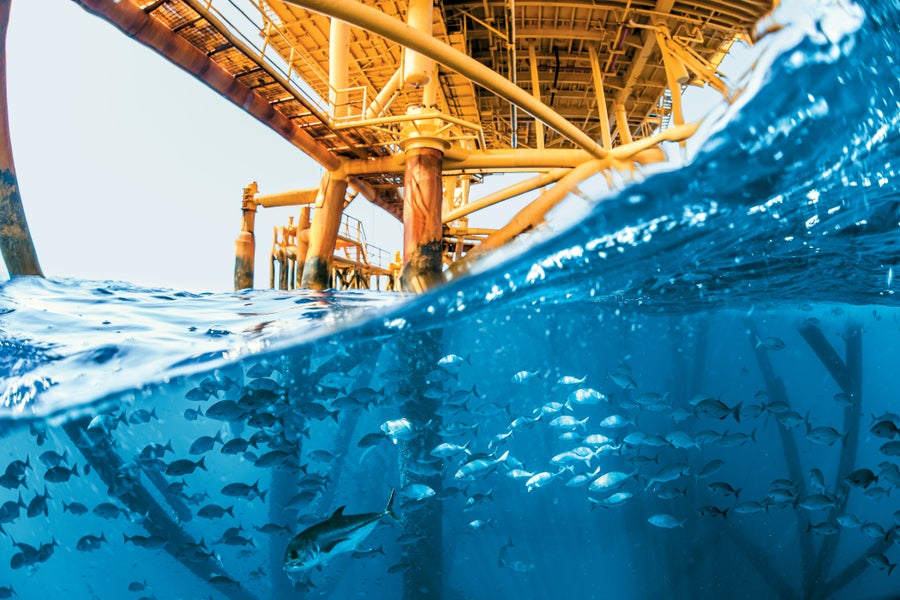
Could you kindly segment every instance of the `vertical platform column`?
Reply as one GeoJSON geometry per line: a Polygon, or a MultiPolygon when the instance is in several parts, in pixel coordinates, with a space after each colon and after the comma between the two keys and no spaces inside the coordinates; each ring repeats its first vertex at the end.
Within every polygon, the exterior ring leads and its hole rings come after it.
{"type": "Polygon", "coordinates": [[[442,206],[443,202],[442,179],[443,148],[437,144],[417,143],[406,149],[406,166],[404,178],[404,265],[402,275],[403,289],[416,292],[424,291],[440,281],[442,268],[442,206]]]}
{"type": "Polygon", "coordinates": [[[11,0],[0,0],[0,248],[10,277],[26,275],[43,276],[27,223],[19,189],[14,165],[8,117],[6,55],[6,35],[10,16],[11,0]]]}
{"type": "Polygon", "coordinates": [[[303,206],[300,210],[299,222],[297,227],[296,246],[295,252],[296,258],[296,278],[295,285],[301,288],[303,270],[307,255],[309,246],[310,210],[310,206],[303,206]]]}
{"type": "Polygon", "coordinates": [[[309,242],[301,280],[301,287],[318,290],[331,288],[331,276],[334,252],[348,183],[346,179],[338,178],[331,172],[326,172],[322,179],[315,205],[316,209],[309,230],[309,242]]]}
{"type": "Polygon", "coordinates": [[[241,230],[236,240],[235,247],[234,289],[238,290],[252,288],[254,281],[255,250],[255,218],[257,206],[255,196],[258,190],[256,182],[252,183],[243,189],[242,210],[242,223],[241,230]]]}

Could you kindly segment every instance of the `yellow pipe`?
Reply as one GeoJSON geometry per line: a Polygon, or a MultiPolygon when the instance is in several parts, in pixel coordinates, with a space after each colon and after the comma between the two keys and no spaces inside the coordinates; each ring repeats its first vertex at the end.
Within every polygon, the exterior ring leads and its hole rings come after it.
{"type": "Polygon", "coordinates": [[[334,119],[338,120],[347,116],[349,110],[346,89],[349,85],[349,24],[336,19],[332,19],[330,25],[329,48],[329,101],[334,119]]]}
{"type": "MultiPolygon", "coordinates": [[[[533,44],[529,44],[529,57],[532,86],[532,95],[540,102],[540,91],[536,52],[535,48],[533,44]]],[[[539,120],[535,120],[535,127],[536,145],[539,150],[543,150],[545,146],[544,133],[544,124],[539,120]]]]}
{"type": "Polygon", "coordinates": [[[598,55],[593,45],[589,45],[588,49],[590,58],[593,80],[597,102],[598,113],[601,129],[601,139],[604,148],[609,149],[612,147],[608,110],[605,96],[603,78],[600,68],[598,55]]]}
{"type": "Polygon", "coordinates": [[[633,142],[624,103],[616,103],[613,108],[615,116],[617,129],[619,133],[620,144],[629,144],[633,142]]]}
{"type": "Polygon", "coordinates": [[[402,75],[402,71],[398,68],[385,85],[378,93],[375,98],[364,111],[363,120],[371,119],[382,115],[387,108],[395,94],[399,91],[402,75]]]}
{"type": "Polygon", "coordinates": [[[477,211],[555,182],[568,173],[570,169],[564,168],[559,168],[539,175],[533,178],[514,184],[496,192],[490,194],[474,202],[466,204],[445,214],[442,219],[444,225],[477,211]]]}
{"type": "Polygon", "coordinates": [[[263,195],[259,195],[255,197],[255,205],[262,206],[267,208],[276,207],[306,205],[314,203],[318,192],[317,188],[303,190],[295,190],[263,195]]]}
{"type": "Polygon", "coordinates": [[[442,42],[417,30],[402,22],[356,0],[283,0],[286,3],[343,20],[354,26],[364,29],[416,51],[457,72],[502,98],[513,103],[558,132],[562,136],[594,157],[601,158],[607,156],[607,151],[579,128],[521,88],[472,58],[442,42]]]}
{"type": "Polygon", "coordinates": [[[605,159],[595,159],[581,164],[573,169],[553,186],[514,216],[507,225],[498,230],[467,255],[469,256],[478,255],[488,250],[496,248],[508,242],[528,229],[535,227],[543,221],[547,213],[583,181],[603,169],[612,166],[613,160],[609,157],[605,159]]]}
{"type": "MultiPolygon", "coordinates": [[[[413,51],[408,48],[405,51],[403,67],[404,68],[403,81],[405,85],[417,89],[426,85],[433,80],[433,62],[427,55],[413,51]]],[[[409,0],[407,7],[407,21],[410,28],[430,37],[433,35],[433,5],[432,0],[409,0]]]]}

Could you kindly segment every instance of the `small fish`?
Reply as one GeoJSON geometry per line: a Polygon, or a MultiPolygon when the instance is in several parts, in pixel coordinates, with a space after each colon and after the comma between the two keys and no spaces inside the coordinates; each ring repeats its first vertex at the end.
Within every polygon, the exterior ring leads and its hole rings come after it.
{"type": "Polygon", "coordinates": [[[729,509],[720,509],[717,507],[708,505],[697,508],[697,513],[701,516],[708,518],[715,518],[720,517],[726,520],[729,509]]]}
{"type": "Polygon", "coordinates": [[[227,514],[232,517],[234,517],[233,509],[233,505],[226,508],[224,508],[216,504],[208,504],[201,508],[196,513],[198,517],[209,519],[218,519],[227,514]]]}
{"type": "Polygon", "coordinates": [[[240,437],[238,437],[225,442],[220,448],[220,452],[227,455],[239,454],[246,451],[251,445],[255,448],[258,447],[253,443],[240,437]]]}
{"type": "Polygon", "coordinates": [[[835,499],[829,495],[825,494],[814,494],[802,498],[798,504],[799,507],[812,511],[819,510],[833,509],[836,503],[835,499]]]}
{"type": "Polygon", "coordinates": [[[826,491],[826,487],[824,479],[824,474],[820,469],[816,468],[811,468],[809,474],[809,480],[810,486],[818,491],[818,492],[823,493],[826,491]]]}
{"type": "Polygon", "coordinates": [[[878,477],[870,470],[866,468],[861,468],[852,472],[845,477],[845,482],[854,487],[868,488],[872,483],[876,483],[878,481],[878,477]]]}
{"type": "Polygon", "coordinates": [[[611,492],[622,486],[627,480],[633,477],[634,473],[629,474],[622,472],[613,471],[602,474],[590,484],[589,489],[592,492],[611,492]]]}
{"type": "Polygon", "coordinates": [[[100,544],[107,541],[102,531],[99,537],[90,534],[84,536],[79,539],[76,545],[76,550],[81,551],[94,551],[100,548],[100,544]]]}
{"type": "Polygon", "coordinates": [[[118,518],[120,514],[126,514],[128,512],[109,502],[104,502],[95,506],[92,512],[104,519],[114,519],[118,518]]]}
{"type": "Polygon", "coordinates": [[[870,429],[871,433],[877,437],[888,439],[893,439],[900,431],[892,421],[888,420],[882,420],[874,424],[870,429]]]}
{"type": "Polygon", "coordinates": [[[410,441],[418,437],[427,426],[420,429],[413,424],[408,418],[401,418],[399,419],[385,421],[380,427],[381,431],[396,444],[400,441],[410,441]]]}
{"type": "Polygon", "coordinates": [[[464,357],[454,354],[447,354],[437,361],[437,365],[442,368],[453,374],[457,373],[463,364],[471,364],[469,356],[464,357]]]}
{"type": "Polygon", "coordinates": [[[526,488],[529,493],[534,490],[545,486],[552,482],[562,471],[559,472],[554,474],[547,472],[542,472],[535,474],[526,481],[526,488]]]}
{"type": "Polygon", "coordinates": [[[142,581],[143,582],[135,581],[130,582],[128,587],[128,591],[135,592],[143,591],[147,589],[148,585],[146,580],[142,581]]]}
{"type": "Polygon", "coordinates": [[[193,473],[197,467],[198,469],[207,470],[204,462],[205,457],[201,457],[197,462],[192,461],[188,459],[181,459],[173,461],[166,466],[165,472],[167,475],[180,476],[193,473]]]}
{"type": "Polygon", "coordinates": [[[63,500],[63,512],[69,512],[74,515],[82,515],[87,513],[89,509],[83,504],[77,502],[73,502],[68,504],[63,500]]]}
{"type": "Polygon", "coordinates": [[[204,454],[212,449],[216,443],[223,444],[223,440],[221,431],[218,431],[214,437],[210,436],[202,436],[193,441],[189,449],[189,454],[194,455],[204,454]]]}
{"type": "Polygon", "coordinates": [[[887,570],[889,576],[897,565],[897,563],[890,563],[886,556],[880,553],[871,553],[866,555],[866,561],[872,566],[881,570],[887,570]]]}
{"type": "Polygon", "coordinates": [[[807,527],[807,533],[811,532],[820,535],[828,536],[838,533],[838,527],[833,523],[829,521],[825,521],[817,524],[813,524],[810,522],[807,527]]]}
{"type": "Polygon", "coordinates": [[[729,484],[725,482],[715,482],[708,484],[708,488],[711,492],[721,496],[733,496],[737,500],[741,491],[741,488],[735,489],[729,484]]]}
{"type": "Polygon", "coordinates": [[[807,422],[807,439],[814,443],[831,446],[839,439],[845,444],[846,440],[845,436],[832,427],[827,426],[813,427],[807,422]]]}
{"type": "Polygon", "coordinates": [[[622,389],[634,389],[638,386],[628,373],[622,372],[621,369],[607,374],[607,377],[616,385],[622,389]]]}
{"type": "Polygon", "coordinates": [[[221,489],[221,493],[226,496],[235,497],[246,497],[251,501],[256,498],[260,498],[264,504],[268,490],[260,491],[258,486],[259,482],[258,480],[251,485],[238,482],[234,483],[228,484],[221,489]]]}
{"type": "Polygon", "coordinates": [[[740,414],[742,403],[739,403],[732,408],[728,406],[719,399],[710,398],[706,398],[698,402],[694,407],[694,413],[698,416],[720,420],[723,420],[730,415],[734,417],[736,421],[740,422],[740,414]]]}
{"type": "Polygon", "coordinates": [[[401,490],[400,495],[411,500],[423,500],[434,496],[436,492],[430,487],[424,484],[410,484],[401,490]]]}
{"type": "Polygon", "coordinates": [[[670,529],[678,527],[684,527],[685,522],[683,520],[679,520],[674,516],[664,513],[656,514],[648,518],[649,523],[657,527],[670,529]]]}
{"type": "Polygon", "coordinates": [[[68,481],[73,476],[79,476],[77,464],[76,464],[70,469],[61,465],[55,466],[47,470],[44,475],[44,479],[50,482],[59,483],[68,481]]]}
{"type": "Polygon", "coordinates": [[[48,469],[59,465],[63,463],[68,464],[68,452],[67,450],[62,454],[52,450],[47,450],[39,456],[39,459],[48,469]]]}
{"type": "Polygon", "coordinates": [[[569,415],[562,415],[555,418],[548,423],[549,427],[557,429],[572,430],[578,428],[584,430],[589,417],[586,417],[581,420],[577,420],[573,417],[569,415]]]}
{"type": "Polygon", "coordinates": [[[539,375],[539,371],[527,371],[523,370],[516,373],[511,377],[511,383],[525,383],[533,379],[539,375]]]}
{"type": "Polygon", "coordinates": [[[589,501],[593,504],[591,508],[593,510],[594,506],[600,506],[606,508],[614,507],[622,505],[629,501],[633,498],[633,494],[629,492],[617,492],[600,499],[589,497],[589,501]]]}
{"type": "Polygon", "coordinates": [[[577,406],[583,406],[596,405],[604,402],[608,403],[609,399],[606,395],[592,388],[579,388],[568,395],[566,404],[565,406],[570,410],[577,406]]]}
{"type": "Polygon", "coordinates": [[[212,419],[221,421],[234,422],[241,421],[247,413],[245,409],[235,402],[231,400],[221,400],[208,408],[206,412],[206,417],[212,419]]]}
{"type": "Polygon", "coordinates": [[[143,424],[147,423],[152,419],[159,420],[157,416],[154,408],[150,411],[143,409],[139,409],[133,412],[128,418],[128,422],[132,424],[143,424]]]}
{"type": "Polygon", "coordinates": [[[707,478],[711,476],[720,470],[724,464],[724,461],[720,459],[715,459],[708,462],[700,471],[697,475],[697,479],[703,479],[707,478]]]}
{"type": "Polygon", "coordinates": [[[678,479],[686,475],[690,472],[690,467],[685,463],[677,462],[663,467],[652,477],[648,479],[645,489],[649,489],[654,483],[667,483],[678,479]]]}
{"type": "Polygon", "coordinates": [[[887,456],[900,456],[900,441],[891,441],[893,442],[888,442],[882,445],[879,449],[881,453],[887,456]]]}
{"type": "Polygon", "coordinates": [[[880,524],[873,522],[867,522],[861,525],[860,530],[869,537],[875,539],[887,539],[887,533],[880,524]]]}
{"type": "Polygon", "coordinates": [[[586,375],[579,378],[570,375],[566,375],[558,378],[557,383],[559,385],[576,385],[584,383],[586,379],[586,375]]]}
{"type": "Polygon", "coordinates": [[[611,429],[617,429],[635,425],[635,420],[617,414],[609,416],[602,420],[599,424],[600,427],[611,429]]]}
{"type": "Polygon", "coordinates": [[[435,457],[446,458],[460,453],[464,453],[471,456],[471,452],[468,450],[469,442],[461,446],[453,443],[445,442],[440,444],[431,450],[430,454],[435,457]]]}
{"type": "Polygon", "coordinates": [[[364,435],[357,443],[358,448],[370,448],[378,445],[387,438],[383,432],[375,432],[364,435]]]}
{"type": "Polygon", "coordinates": [[[675,448],[679,449],[700,448],[696,441],[687,433],[683,431],[673,431],[665,435],[665,440],[675,448]]]}
{"type": "Polygon", "coordinates": [[[836,521],[843,527],[849,529],[859,527],[861,526],[861,522],[858,517],[852,514],[846,513],[837,516],[836,521]]]}
{"type": "Polygon", "coordinates": [[[756,337],[756,341],[755,348],[757,349],[761,348],[765,350],[779,351],[785,348],[785,344],[779,337],[768,337],[762,338],[756,337]]]}
{"type": "Polygon", "coordinates": [[[454,478],[464,480],[473,480],[485,477],[496,469],[498,465],[504,463],[509,457],[509,451],[507,450],[501,456],[496,459],[482,458],[483,457],[474,458],[462,465],[459,470],[455,473],[454,478]]]}
{"type": "Polygon", "coordinates": [[[49,514],[49,508],[48,501],[51,497],[45,485],[44,495],[40,495],[35,492],[35,496],[29,503],[26,510],[26,513],[29,518],[35,517],[42,513],[47,517],[49,514]]]}
{"type": "Polygon", "coordinates": [[[380,513],[367,513],[356,515],[343,515],[343,505],[337,509],[325,520],[309,527],[295,536],[287,546],[284,556],[284,570],[293,575],[324,563],[337,554],[354,551],[374,529],[377,524],[387,515],[400,524],[399,519],[393,510],[394,493],[392,490],[386,509],[380,513]]]}
{"type": "Polygon", "coordinates": [[[752,501],[745,501],[734,506],[732,510],[737,513],[742,514],[753,514],[765,511],[768,512],[768,505],[760,502],[751,500],[752,501]]]}

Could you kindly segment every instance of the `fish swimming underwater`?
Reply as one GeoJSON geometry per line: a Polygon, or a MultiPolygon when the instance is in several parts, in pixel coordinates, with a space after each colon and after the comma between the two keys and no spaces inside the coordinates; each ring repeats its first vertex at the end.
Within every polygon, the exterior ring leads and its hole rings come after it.
{"type": "Polygon", "coordinates": [[[380,513],[367,513],[356,515],[343,515],[344,506],[338,507],[330,517],[309,527],[294,537],[286,548],[284,558],[284,570],[288,572],[289,576],[316,566],[324,565],[328,560],[337,554],[354,551],[373,530],[381,519],[388,516],[399,523],[399,517],[393,512],[394,490],[392,490],[388,503],[384,511],[380,513]]]}

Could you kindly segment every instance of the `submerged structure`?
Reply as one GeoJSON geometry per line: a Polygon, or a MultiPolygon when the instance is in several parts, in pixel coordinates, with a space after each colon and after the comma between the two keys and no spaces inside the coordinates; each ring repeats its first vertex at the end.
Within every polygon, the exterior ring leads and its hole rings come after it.
{"type": "Polygon", "coordinates": [[[666,160],[659,142],[686,140],[698,124],[684,122],[681,94],[686,86],[708,86],[727,96],[734,93],[716,70],[736,40],[752,42],[758,21],[778,4],[773,0],[556,2],[496,1],[180,0],[74,0],[141,43],[151,47],[274,130],[321,165],[325,173],[317,187],[259,196],[254,182],[243,191],[243,224],[237,241],[235,289],[253,287],[254,215],[259,206],[299,206],[298,220],[276,234],[270,285],[284,287],[381,287],[423,290],[439,280],[444,268],[500,246],[541,223],[548,211],[589,176],[666,160]],[[402,258],[369,247],[358,233],[342,234],[343,209],[356,197],[363,197],[404,223],[402,258]],[[539,190],[537,197],[499,228],[469,227],[469,217],[480,209],[539,190]],[[476,185],[492,174],[532,172],[535,176],[479,198],[476,185]]]}

